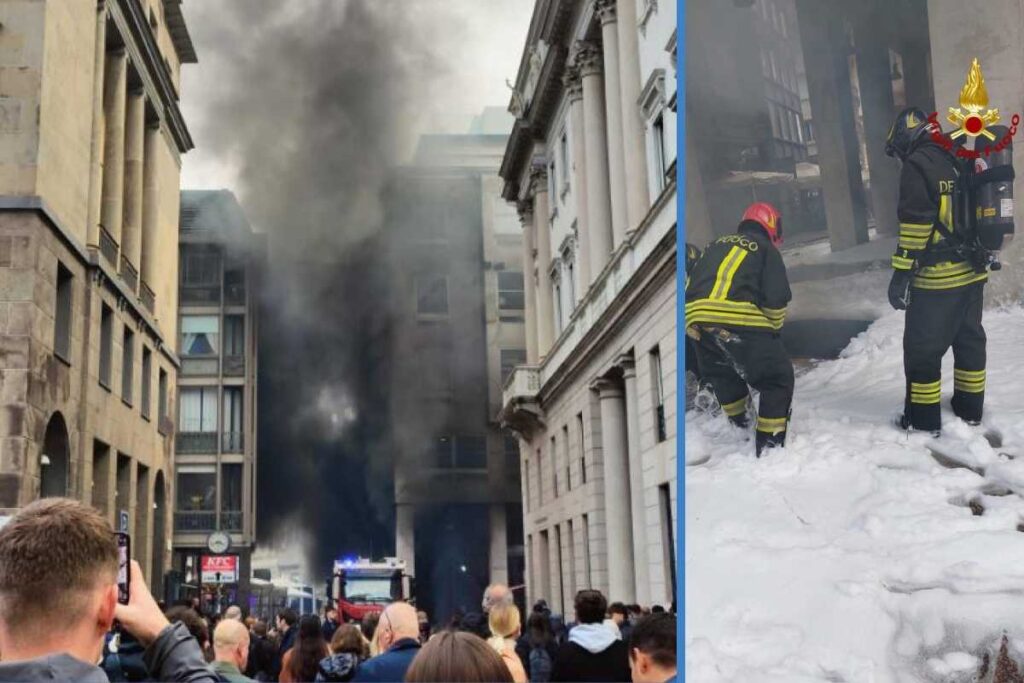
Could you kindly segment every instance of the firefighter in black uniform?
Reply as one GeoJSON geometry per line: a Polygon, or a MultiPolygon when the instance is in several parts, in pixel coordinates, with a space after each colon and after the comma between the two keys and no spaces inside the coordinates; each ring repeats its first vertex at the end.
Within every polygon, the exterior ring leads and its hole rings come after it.
{"type": "Polygon", "coordinates": [[[893,274],[889,289],[889,301],[894,308],[906,311],[903,345],[906,389],[904,413],[896,420],[901,428],[940,432],[941,358],[953,346],[954,373],[953,413],[970,424],[981,423],[985,386],[986,338],[982,323],[984,284],[988,276],[985,268],[977,269],[971,262],[954,205],[957,169],[953,155],[932,139],[933,130],[922,110],[910,107],[899,114],[888,135],[886,153],[902,161],[897,213],[900,226],[896,253],[892,257],[893,274]]]}
{"type": "MultiPolygon", "coordinates": [[[[687,374],[692,376],[695,388],[699,388],[703,386],[703,382],[700,374],[696,349],[696,342],[688,336],[685,340],[685,369],[687,374]]],[[[685,271],[688,281],[690,272],[701,256],[701,250],[693,244],[685,243],[686,252],[685,271]]],[[[689,376],[687,387],[689,388],[689,376]]]]}
{"type": "Polygon", "coordinates": [[[736,233],[722,237],[708,245],[690,273],[686,289],[685,324],[687,335],[697,343],[698,362],[703,379],[710,383],[723,410],[732,422],[743,429],[747,426],[748,385],[760,392],[756,430],[756,449],[758,457],[767,448],[784,446],[794,386],[793,366],[782,344],[780,333],[791,294],[784,264],[777,247],[782,241],[782,226],[780,213],[768,203],[754,203],[745,211],[736,233]]]}

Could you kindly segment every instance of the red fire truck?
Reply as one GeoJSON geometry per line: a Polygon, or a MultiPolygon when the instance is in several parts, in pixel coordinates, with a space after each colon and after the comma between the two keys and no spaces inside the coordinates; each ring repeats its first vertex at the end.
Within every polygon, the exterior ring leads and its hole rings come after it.
{"type": "Polygon", "coordinates": [[[345,622],[361,621],[363,617],[372,612],[381,612],[387,604],[396,601],[412,601],[413,580],[406,572],[406,562],[397,558],[389,557],[376,562],[365,558],[343,558],[335,561],[330,593],[331,602],[339,610],[339,618],[345,622]]]}

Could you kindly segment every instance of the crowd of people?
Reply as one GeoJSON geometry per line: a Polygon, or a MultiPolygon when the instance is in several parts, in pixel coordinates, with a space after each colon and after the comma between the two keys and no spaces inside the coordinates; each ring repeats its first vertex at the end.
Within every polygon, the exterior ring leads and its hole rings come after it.
{"type": "Polygon", "coordinates": [[[328,608],[323,617],[282,609],[271,625],[231,606],[221,615],[206,617],[188,603],[165,609],[152,597],[138,563],[130,563],[130,588],[126,605],[118,601],[118,546],[108,522],[92,508],[71,499],[47,498],[25,507],[0,530],[0,681],[72,680],[99,683],[123,681],[246,682],[252,681],[459,682],[509,681],[513,683],[591,681],[662,683],[676,680],[676,614],[655,607],[648,614],[637,605],[610,604],[598,590],[583,590],[576,594],[572,624],[553,614],[541,599],[524,622],[509,587],[496,583],[485,590],[480,613],[458,614],[442,627],[431,629],[427,615],[407,602],[394,602],[357,624],[341,623],[335,609],[328,608]]]}

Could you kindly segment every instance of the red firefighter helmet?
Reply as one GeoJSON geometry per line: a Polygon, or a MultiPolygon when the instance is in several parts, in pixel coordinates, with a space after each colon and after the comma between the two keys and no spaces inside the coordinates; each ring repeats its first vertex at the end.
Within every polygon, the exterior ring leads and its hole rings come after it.
{"type": "Polygon", "coordinates": [[[757,202],[750,205],[745,211],[742,217],[741,221],[753,221],[757,223],[765,230],[773,245],[777,247],[783,243],[783,239],[782,218],[780,213],[775,207],[768,203],[764,202],[757,202]]]}

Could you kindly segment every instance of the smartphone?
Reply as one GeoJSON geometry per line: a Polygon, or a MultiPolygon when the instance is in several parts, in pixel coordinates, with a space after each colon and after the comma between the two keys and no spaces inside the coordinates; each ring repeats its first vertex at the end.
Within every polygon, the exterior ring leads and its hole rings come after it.
{"type": "Polygon", "coordinates": [[[122,604],[126,604],[129,602],[130,590],[130,568],[129,564],[131,555],[130,548],[130,535],[125,532],[117,532],[117,540],[119,555],[119,564],[117,581],[118,589],[118,601],[122,604]]]}

